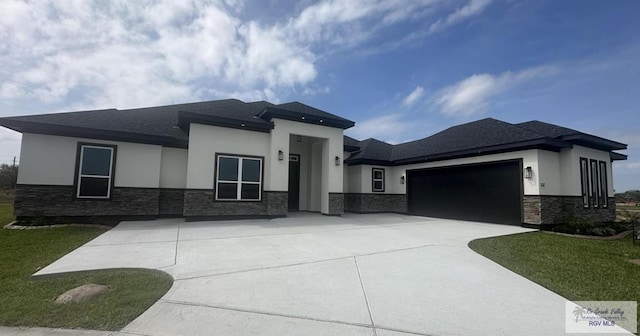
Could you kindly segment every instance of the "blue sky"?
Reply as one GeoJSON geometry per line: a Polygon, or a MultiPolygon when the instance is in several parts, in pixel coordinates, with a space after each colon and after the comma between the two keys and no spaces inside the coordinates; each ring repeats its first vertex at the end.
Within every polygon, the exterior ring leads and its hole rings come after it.
{"type": "MultiPolygon", "coordinates": [[[[235,97],[246,101],[267,100],[276,103],[297,100],[354,120],[357,126],[346,133],[359,139],[371,137],[394,143],[421,138],[454,125],[487,117],[513,122],[542,120],[629,144],[629,160],[614,163],[615,190],[640,189],[640,72],[640,2],[633,0],[604,1],[578,0],[555,1],[481,0],[450,0],[256,1],[229,0],[85,1],[28,1],[2,0],[0,10],[0,116],[20,115],[100,108],[127,108],[235,97]]],[[[0,163],[19,155],[20,134],[3,129],[0,133],[0,163]]]]}

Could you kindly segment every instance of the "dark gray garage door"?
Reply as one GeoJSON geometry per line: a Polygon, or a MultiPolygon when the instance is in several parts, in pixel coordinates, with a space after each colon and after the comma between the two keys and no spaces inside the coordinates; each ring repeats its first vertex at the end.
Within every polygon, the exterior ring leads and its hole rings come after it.
{"type": "Polygon", "coordinates": [[[507,161],[498,163],[407,171],[408,210],[411,214],[436,217],[509,224],[522,224],[522,190],[520,161],[507,161]]]}

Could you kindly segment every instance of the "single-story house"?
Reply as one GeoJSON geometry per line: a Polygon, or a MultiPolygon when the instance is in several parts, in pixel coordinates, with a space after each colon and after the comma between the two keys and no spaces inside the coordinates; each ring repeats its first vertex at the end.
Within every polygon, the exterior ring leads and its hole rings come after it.
{"type": "Polygon", "coordinates": [[[500,223],[534,225],[553,223],[572,217],[598,221],[615,219],[615,204],[613,196],[612,161],[627,158],[613,150],[627,149],[625,144],[539,121],[513,124],[489,118],[452,127],[423,139],[394,145],[373,139],[359,141],[342,134],[355,122],[298,102],[275,104],[263,101],[249,103],[230,99],[125,110],[111,109],[0,118],[0,125],[23,134],[14,214],[20,219],[47,217],[95,220],[169,216],[181,216],[191,220],[213,218],[280,217],[291,211],[307,211],[338,216],[345,211],[363,213],[390,212],[500,223]]]}

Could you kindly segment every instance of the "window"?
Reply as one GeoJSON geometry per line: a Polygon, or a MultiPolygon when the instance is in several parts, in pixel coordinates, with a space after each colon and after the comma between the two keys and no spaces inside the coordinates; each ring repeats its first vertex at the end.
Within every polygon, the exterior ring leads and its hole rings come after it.
{"type": "Polygon", "coordinates": [[[583,202],[583,208],[589,208],[590,204],[589,193],[589,179],[588,160],[585,158],[580,158],[581,186],[583,202]]]}
{"type": "Polygon", "coordinates": [[[217,162],[216,185],[216,200],[242,200],[259,201],[261,198],[262,158],[233,156],[229,155],[217,155],[217,162]]]}
{"type": "Polygon", "coordinates": [[[384,192],[385,190],[384,185],[385,187],[385,173],[384,169],[376,168],[372,168],[372,191],[375,192],[384,192]]]}
{"type": "Polygon", "coordinates": [[[79,144],[79,155],[77,163],[76,198],[104,199],[109,199],[111,196],[111,191],[113,183],[114,169],[115,167],[114,162],[116,147],[114,146],[86,144],[79,144]]]}
{"type": "Polygon", "coordinates": [[[590,170],[591,175],[591,179],[590,183],[591,187],[591,205],[595,208],[599,207],[600,195],[599,181],[598,166],[598,162],[595,160],[590,160],[591,172],[590,170]]]}
{"type": "Polygon", "coordinates": [[[600,184],[601,197],[600,199],[602,208],[607,208],[608,206],[608,192],[607,173],[606,162],[604,161],[599,161],[600,169],[599,175],[600,177],[600,184]]]}
{"type": "Polygon", "coordinates": [[[581,183],[583,203],[584,208],[608,208],[608,191],[607,168],[607,162],[594,160],[593,159],[589,160],[585,158],[580,158],[581,183]]]}

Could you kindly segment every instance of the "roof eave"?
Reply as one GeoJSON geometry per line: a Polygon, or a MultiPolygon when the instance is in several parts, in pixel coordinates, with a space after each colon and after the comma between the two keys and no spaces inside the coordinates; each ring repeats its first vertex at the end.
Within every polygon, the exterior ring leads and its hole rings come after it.
{"type": "Polygon", "coordinates": [[[499,153],[504,152],[510,152],[520,150],[537,149],[541,149],[559,152],[563,148],[570,148],[573,146],[569,143],[547,138],[542,138],[540,139],[531,140],[507,144],[482,147],[459,151],[407,158],[393,161],[394,165],[403,165],[415,163],[439,161],[467,157],[479,156],[499,153]]]}
{"type": "Polygon", "coordinates": [[[163,136],[108,130],[80,127],[50,124],[18,120],[5,119],[0,119],[0,126],[8,128],[21,133],[29,133],[50,135],[82,138],[102,140],[118,141],[157,145],[171,147],[184,148],[188,148],[188,142],[168,136],[163,136]]]}
{"type": "Polygon", "coordinates": [[[246,121],[235,119],[227,118],[192,112],[180,111],[178,114],[180,128],[189,133],[190,124],[193,123],[237,129],[269,133],[273,129],[273,125],[269,123],[246,121]]]}
{"type": "Polygon", "coordinates": [[[615,152],[610,152],[610,157],[612,161],[620,161],[627,160],[628,156],[627,155],[615,152]]]}
{"type": "Polygon", "coordinates": [[[320,117],[312,115],[307,115],[303,113],[270,107],[267,107],[257,116],[266,121],[270,121],[274,118],[319,125],[343,129],[344,130],[354,126],[355,122],[348,120],[329,117],[320,117]]]}
{"type": "Polygon", "coordinates": [[[604,150],[622,150],[627,149],[627,145],[622,143],[591,135],[587,134],[579,133],[578,134],[566,135],[561,137],[561,140],[570,142],[588,147],[604,150]]]}

